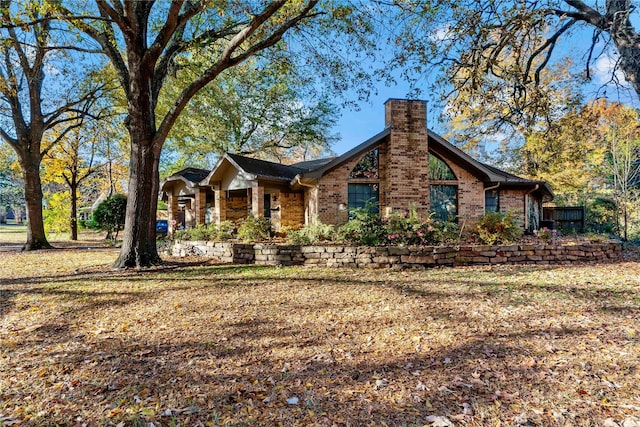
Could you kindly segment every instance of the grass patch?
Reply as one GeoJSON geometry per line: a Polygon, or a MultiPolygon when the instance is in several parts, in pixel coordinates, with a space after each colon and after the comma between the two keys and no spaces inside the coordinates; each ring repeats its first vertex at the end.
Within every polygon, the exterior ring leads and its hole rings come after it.
{"type": "Polygon", "coordinates": [[[3,253],[0,268],[0,419],[21,420],[23,425],[149,425],[394,425],[429,425],[438,417],[445,417],[456,425],[603,425],[608,418],[618,423],[638,417],[640,410],[640,342],[637,331],[640,315],[640,265],[631,263],[573,266],[505,266],[407,271],[229,266],[190,260],[168,259],[164,266],[143,271],[114,272],[108,267],[116,257],[115,251],[67,249],[32,253],[3,253]]]}
{"type": "Polygon", "coordinates": [[[0,242],[7,243],[23,243],[26,241],[27,229],[25,225],[5,224],[0,224],[0,242]]]}

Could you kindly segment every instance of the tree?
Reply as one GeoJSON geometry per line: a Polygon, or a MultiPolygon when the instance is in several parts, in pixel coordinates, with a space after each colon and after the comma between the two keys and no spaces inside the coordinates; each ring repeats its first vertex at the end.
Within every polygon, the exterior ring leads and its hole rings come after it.
{"type": "Polygon", "coordinates": [[[67,134],[67,137],[62,140],[51,150],[47,153],[48,157],[45,161],[47,174],[51,176],[51,180],[62,182],[66,185],[69,191],[69,205],[68,228],[70,232],[70,240],[78,240],[78,231],[77,216],[79,187],[102,166],[96,162],[96,154],[97,146],[100,142],[100,133],[99,129],[84,128],[86,129],[75,129],[67,134]]]}
{"type": "Polygon", "coordinates": [[[513,157],[518,171],[531,178],[548,182],[552,185],[556,194],[556,203],[565,204],[582,204],[594,197],[596,190],[605,188],[608,183],[604,172],[605,156],[609,150],[604,135],[606,131],[606,121],[603,117],[603,106],[608,104],[603,100],[588,103],[568,112],[563,116],[551,123],[546,130],[530,132],[522,146],[513,149],[513,157]]]}
{"type": "Polygon", "coordinates": [[[543,132],[533,132],[527,139],[524,145],[515,150],[519,159],[518,170],[532,178],[549,182],[553,187],[556,194],[556,204],[595,204],[601,210],[607,206],[605,198],[613,196],[619,219],[614,222],[620,224],[619,231],[625,241],[629,236],[629,227],[633,222],[630,215],[638,192],[638,185],[640,181],[640,117],[638,111],[618,103],[601,99],[584,104],[579,110],[570,112],[553,123],[549,129],[543,132]]]}
{"type": "Polygon", "coordinates": [[[24,186],[20,175],[13,166],[14,158],[10,149],[5,150],[3,146],[0,146],[0,223],[6,222],[6,212],[10,209],[16,210],[21,209],[24,204],[24,186]]]}
{"type": "Polygon", "coordinates": [[[118,233],[120,231],[125,227],[125,221],[127,205],[127,197],[121,194],[114,194],[99,204],[94,213],[92,219],[92,225],[99,229],[107,232],[107,239],[117,239],[118,233]]]}
{"type": "MultiPolygon", "coordinates": [[[[198,165],[202,167],[211,167],[221,153],[230,152],[258,157],[269,160],[307,160],[327,152],[335,139],[330,130],[335,123],[338,108],[325,97],[318,99],[305,99],[305,94],[310,92],[313,81],[300,76],[288,63],[262,60],[236,66],[228,71],[215,82],[207,86],[192,99],[168,136],[166,149],[180,157],[179,164],[198,165]]],[[[173,99],[172,88],[178,83],[170,79],[161,103],[166,99],[173,99]]]]}
{"type": "Polygon", "coordinates": [[[558,47],[562,41],[583,43],[585,77],[591,78],[594,60],[602,55],[613,54],[617,60],[611,72],[611,80],[617,79],[615,71],[620,69],[637,94],[640,94],[640,34],[633,26],[631,16],[638,12],[630,0],[610,0],[589,5],[581,0],[523,0],[519,1],[451,0],[440,1],[400,1],[401,9],[400,13],[409,20],[401,37],[396,38],[400,50],[395,62],[419,73],[429,67],[436,67],[443,71],[440,81],[444,97],[452,97],[479,92],[488,84],[498,83],[506,87],[508,97],[504,99],[504,116],[517,119],[519,112],[537,100],[536,88],[542,79],[542,72],[556,61],[563,50],[558,47]],[[579,29],[592,31],[592,37],[588,42],[570,37],[579,29]]]}
{"type": "Polygon", "coordinates": [[[83,91],[68,72],[60,58],[67,47],[60,44],[51,25],[52,9],[38,2],[13,3],[9,0],[4,0],[0,6],[0,137],[15,150],[23,174],[24,190],[28,216],[27,241],[22,249],[33,250],[51,247],[46,238],[44,230],[42,207],[43,195],[40,176],[40,167],[43,156],[71,130],[81,125],[89,111],[99,89],[93,88],[83,91]],[[53,132],[57,135],[45,142],[45,136],[53,132]],[[24,23],[33,21],[28,25],[24,23]]]}
{"type": "Polygon", "coordinates": [[[640,179],[640,118],[637,110],[630,109],[619,104],[613,104],[608,108],[616,113],[615,119],[606,116],[606,128],[605,139],[607,143],[609,152],[609,166],[608,170],[611,174],[615,200],[622,220],[622,238],[626,241],[629,237],[630,212],[638,199],[640,179]]]}
{"type": "Polygon", "coordinates": [[[96,0],[98,16],[90,16],[67,9],[61,4],[55,5],[65,17],[99,45],[115,69],[126,96],[128,113],[125,123],[129,132],[131,146],[127,212],[121,253],[113,266],[118,268],[150,266],[161,262],[156,246],[155,233],[156,200],[159,188],[159,159],[166,137],[178,118],[194,95],[223,72],[244,62],[258,53],[276,46],[289,30],[300,27],[306,21],[318,16],[316,9],[318,0],[291,2],[287,1],[220,3],[181,1],[163,2],[123,0],[96,0]],[[170,73],[176,70],[177,60],[206,46],[214,60],[184,87],[164,116],[157,116],[159,95],[170,73]]]}

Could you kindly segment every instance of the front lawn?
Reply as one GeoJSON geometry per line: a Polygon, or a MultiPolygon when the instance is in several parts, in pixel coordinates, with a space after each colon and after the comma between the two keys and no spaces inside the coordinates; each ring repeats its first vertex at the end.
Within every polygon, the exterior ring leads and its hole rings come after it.
{"type": "Polygon", "coordinates": [[[0,425],[21,421],[21,425],[249,425],[388,426],[459,425],[626,425],[640,419],[640,265],[634,262],[580,266],[504,266],[407,271],[332,269],[215,265],[192,259],[169,259],[165,266],[145,271],[113,272],[109,267],[118,252],[83,248],[30,253],[2,252],[0,267],[0,425]]]}

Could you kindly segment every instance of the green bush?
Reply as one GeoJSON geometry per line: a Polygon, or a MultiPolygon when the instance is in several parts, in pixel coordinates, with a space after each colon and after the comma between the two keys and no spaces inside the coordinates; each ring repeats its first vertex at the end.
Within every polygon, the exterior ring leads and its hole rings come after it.
{"type": "Polygon", "coordinates": [[[476,227],[476,232],[479,239],[482,243],[490,245],[504,243],[510,243],[519,239],[522,235],[522,231],[516,218],[513,212],[503,213],[488,212],[480,219],[476,227]]]}
{"type": "Polygon", "coordinates": [[[215,234],[215,227],[210,227],[205,224],[197,224],[196,226],[188,229],[190,240],[201,241],[205,241],[214,240],[215,234]]]}
{"type": "Polygon", "coordinates": [[[99,204],[92,216],[92,226],[100,230],[107,232],[107,239],[116,239],[118,232],[124,228],[126,212],[127,197],[121,194],[115,194],[99,204]]]}
{"type": "Polygon", "coordinates": [[[271,222],[265,218],[257,218],[250,216],[245,219],[238,227],[238,238],[246,242],[268,240],[271,235],[271,222]]]}
{"type": "Polygon", "coordinates": [[[381,217],[370,209],[364,208],[356,208],[350,213],[351,219],[345,224],[338,228],[337,233],[339,239],[345,241],[355,244],[369,246],[376,246],[387,242],[387,232],[385,223],[381,217]]]}
{"type": "Polygon", "coordinates": [[[617,206],[614,199],[602,196],[594,199],[587,202],[587,208],[586,225],[587,231],[598,233],[613,233],[617,231],[617,206]]]}
{"type": "Polygon", "coordinates": [[[194,227],[182,230],[178,230],[173,233],[172,239],[177,240],[206,241],[223,241],[233,238],[235,228],[235,224],[230,221],[224,221],[219,224],[209,223],[211,224],[199,224],[194,227]]]}
{"type": "Polygon", "coordinates": [[[314,243],[331,241],[335,239],[336,231],[334,225],[324,224],[318,221],[317,221],[314,223],[306,226],[298,230],[289,231],[286,236],[288,242],[295,244],[314,244],[314,243]]]}
{"type": "Polygon", "coordinates": [[[184,229],[180,230],[176,230],[172,235],[172,239],[177,240],[191,240],[191,235],[188,229],[184,229]]]}

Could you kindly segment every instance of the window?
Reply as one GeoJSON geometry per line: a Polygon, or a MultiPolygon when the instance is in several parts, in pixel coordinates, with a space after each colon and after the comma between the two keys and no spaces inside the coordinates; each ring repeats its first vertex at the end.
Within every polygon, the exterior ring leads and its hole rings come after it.
{"type": "Polygon", "coordinates": [[[493,190],[489,190],[485,191],[485,212],[499,212],[500,209],[499,190],[495,189],[493,190]]]}
{"type": "Polygon", "coordinates": [[[446,185],[432,184],[430,187],[430,210],[435,214],[434,217],[439,220],[448,221],[455,220],[457,215],[457,185],[446,185]]]}
{"type": "Polygon", "coordinates": [[[370,208],[373,213],[378,213],[379,192],[377,184],[370,183],[362,184],[349,183],[348,186],[348,209],[350,211],[356,208],[370,208]]]}
{"type": "Polygon", "coordinates": [[[451,168],[440,158],[433,153],[429,153],[429,176],[430,180],[455,180],[457,179],[451,168]]]}
{"type": "Polygon", "coordinates": [[[349,179],[379,179],[379,174],[378,170],[379,162],[378,149],[376,148],[367,153],[359,162],[354,168],[349,175],[349,179]]]}

